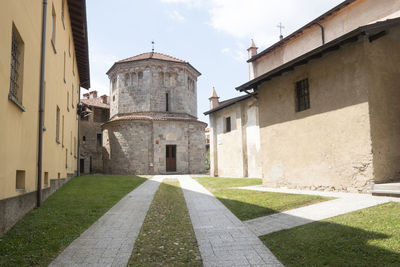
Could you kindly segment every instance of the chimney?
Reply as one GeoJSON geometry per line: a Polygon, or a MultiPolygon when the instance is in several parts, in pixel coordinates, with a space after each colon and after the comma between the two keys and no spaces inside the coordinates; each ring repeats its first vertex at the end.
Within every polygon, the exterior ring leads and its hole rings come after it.
{"type": "Polygon", "coordinates": [[[89,99],[90,94],[89,93],[85,93],[84,95],[83,93],[83,98],[85,99],[89,99]]]}
{"type": "Polygon", "coordinates": [[[89,99],[97,98],[97,91],[95,90],[90,92],[89,93],[89,99]]]}
{"type": "Polygon", "coordinates": [[[216,92],[214,86],[213,89],[212,95],[209,99],[210,103],[210,110],[215,108],[219,106],[219,98],[216,92]]]}
{"type": "Polygon", "coordinates": [[[257,51],[258,47],[256,47],[256,46],[253,39],[251,41],[251,46],[247,49],[248,53],[248,59],[250,59],[254,56],[257,55],[257,51]]]}
{"type": "MultiPolygon", "coordinates": [[[[258,47],[256,47],[256,46],[253,39],[251,41],[251,46],[247,49],[248,53],[248,58],[250,59],[256,55],[257,55],[257,51],[258,47]]],[[[249,62],[249,80],[251,80],[255,78],[255,71],[254,67],[253,62],[249,62]]]]}

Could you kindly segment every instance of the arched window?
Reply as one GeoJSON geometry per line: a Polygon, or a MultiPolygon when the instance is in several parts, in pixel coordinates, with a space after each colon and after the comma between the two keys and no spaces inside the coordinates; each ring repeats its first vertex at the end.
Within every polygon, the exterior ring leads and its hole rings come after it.
{"type": "Polygon", "coordinates": [[[112,81],[112,90],[114,91],[116,88],[117,84],[117,80],[115,77],[112,81]]]}
{"type": "Polygon", "coordinates": [[[165,82],[164,80],[165,76],[164,78],[164,72],[159,72],[159,84],[160,86],[164,86],[165,82]]]}
{"type": "Polygon", "coordinates": [[[124,76],[124,82],[125,86],[129,86],[130,84],[130,77],[129,73],[126,73],[124,76]]]}

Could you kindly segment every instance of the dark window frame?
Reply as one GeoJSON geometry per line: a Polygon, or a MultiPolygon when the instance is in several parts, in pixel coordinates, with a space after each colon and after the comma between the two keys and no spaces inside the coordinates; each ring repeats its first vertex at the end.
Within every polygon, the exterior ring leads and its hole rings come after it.
{"type": "Polygon", "coordinates": [[[225,120],[225,133],[231,132],[232,131],[231,122],[231,117],[226,117],[225,120]]]}
{"type": "Polygon", "coordinates": [[[305,110],[310,109],[310,99],[309,82],[308,78],[304,79],[296,82],[295,86],[296,102],[296,112],[300,112],[305,110]]]}

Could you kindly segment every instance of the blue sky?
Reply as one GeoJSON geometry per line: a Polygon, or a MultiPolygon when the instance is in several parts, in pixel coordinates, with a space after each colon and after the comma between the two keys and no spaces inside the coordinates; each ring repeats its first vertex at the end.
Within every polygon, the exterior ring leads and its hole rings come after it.
{"type": "Polygon", "coordinates": [[[231,98],[239,95],[234,88],[248,81],[247,49],[252,37],[259,48],[259,52],[279,40],[279,30],[277,26],[281,21],[284,26],[283,35],[287,35],[341,2],[340,0],[159,0],[87,0],[87,12],[91,77],[91,90],[96,90],[101,94],[109,94],[109,80],[105,73],[115,61],[142,53],[151,51],[151,41],[155,40],[155,51],[173,56],[189,62],[202,73],[198,80],[198,115],[199,119],[208,123],[208,118],[202,114],[210,108],[208,99],[214,86],[221,100],[231,98]]]}

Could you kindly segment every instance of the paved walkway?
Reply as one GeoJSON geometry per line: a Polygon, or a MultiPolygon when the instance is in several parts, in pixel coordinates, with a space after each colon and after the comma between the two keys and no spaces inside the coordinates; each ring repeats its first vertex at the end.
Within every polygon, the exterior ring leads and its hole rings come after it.
{"type": "Polygon", "coordinates": [[[190,215],[197,240],[202,258],[204,266],[283,266],[258,238],[255,234],[251,231],[218,200],[212,194],[196,181],[187,175],[177,176],[181,185],[190,215]]]}
{"type": "Polygon", "coordinates": [[[126,266],[131,255],[135,241],[138,235],[151,202],[164,176],[157,176],[152,179],[145,182],[127,195],[114,206],[89,228],[78,238],[71,243],[49,266],[126,266]]]}
{"type": "Polygon", "coordinates": [[[372,196],[368,194],[358,194],[331,192],[325,192],[305,190],[280,189],[272,188],[267,188],[259,186],[252,186],[248,187],[239,187],[242,189],[270,192],[302,194],[306,194],[333,197],[337,197],[337,199],[323,202],[316,204],[294,209],[284,212],[246,221],[245,224],[258,236],[266,235],[267,234],[278,231],[291,228],[343,214],[370,207],[392,201],[400,202],[400,198],[382,197],[372,196]]]}

